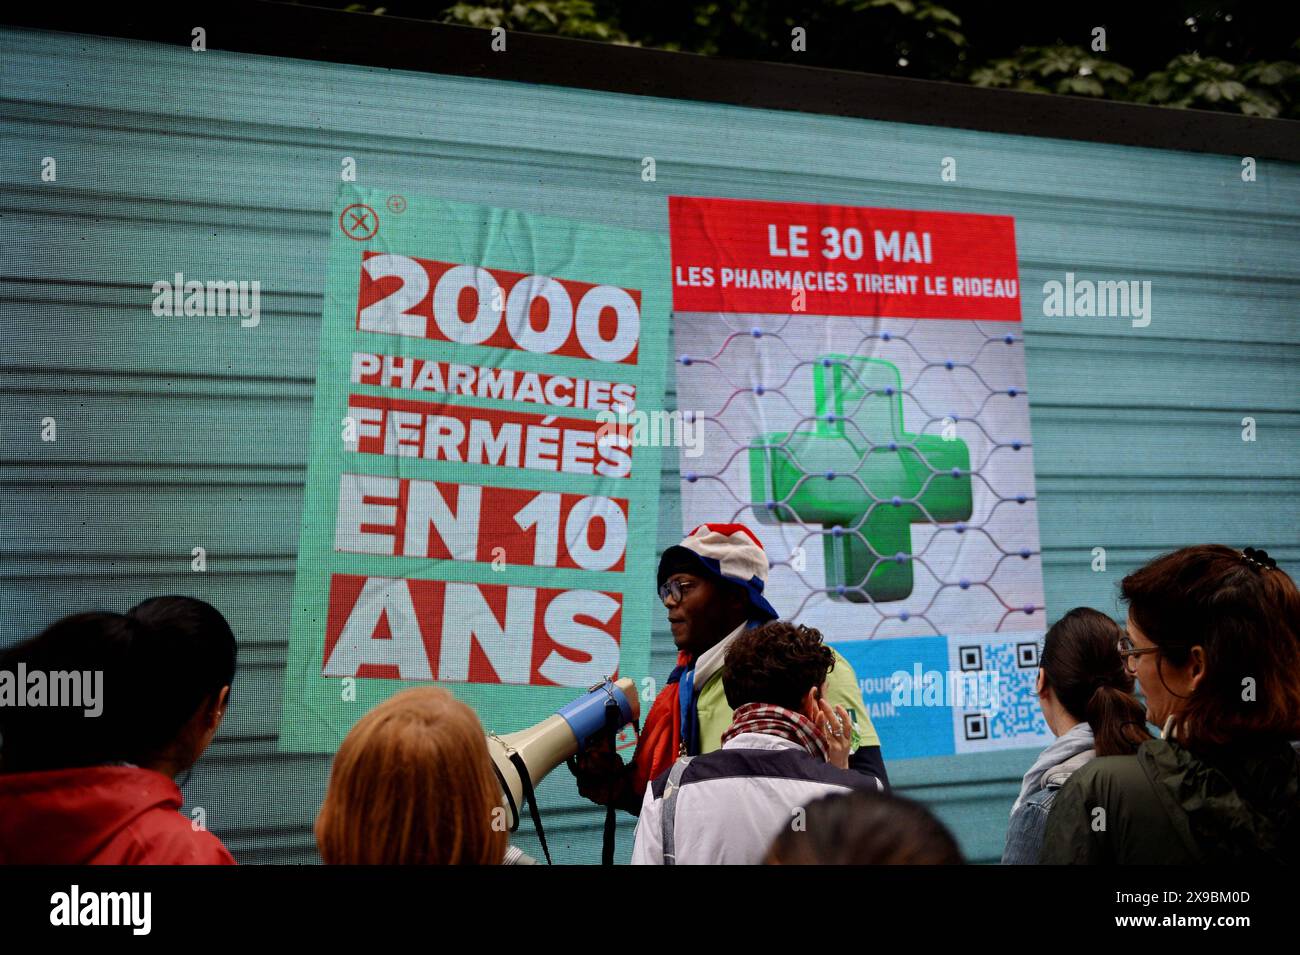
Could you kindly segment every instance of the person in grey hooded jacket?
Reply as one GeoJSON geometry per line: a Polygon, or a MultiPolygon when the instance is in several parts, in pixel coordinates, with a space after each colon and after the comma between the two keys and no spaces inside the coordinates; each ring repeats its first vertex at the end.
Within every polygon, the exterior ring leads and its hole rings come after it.
{"type": "Polygon", "coordinates": [[[1024,776],[1020,793],[1012,807],[1002,864],[1037,864],[1047,823],[1057,792],[1075,771],[1098,755],[1132,754],[1147,734],[1143,707],[1132,695],[1134,677],[1126,672],[1118,647],[1124,632],[1109,616],[1084,606],[1067,612],[1046,634],[1035,688],[1046,720],[1056,739],[1042,752],[1024,776]]]}

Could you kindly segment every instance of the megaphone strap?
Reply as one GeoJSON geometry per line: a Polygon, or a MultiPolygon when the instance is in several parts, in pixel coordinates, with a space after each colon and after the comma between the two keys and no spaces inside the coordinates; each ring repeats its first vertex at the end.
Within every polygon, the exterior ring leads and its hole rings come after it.
{"type": "MultiPolygon", "coordinates": [[[[614,860],[616,825],[616,810],[612,801],[607,805],[602,837],[602,865],[613,866],[614,860]]],[[[615,752],[615,746],[621,722],[621,711],[612,690],[612,684],[606,683],[609,697],[605,704],[606,730],[611,752],[615,752]]]]}
{"type": "Polygon", "coordinates": [[[493,762],[493,768],[510,809],[512,822],[508,830],[509,832],[513,832],[517,831],[520,819],[518,808],[514,802],[512,793],[504,777],[494,761],[493,762]]]}
{"type": "Polygon", "coordinates": [[[544,856],[548,865],[552,864],[547,843],[536,802],[536,798],[531,778],[530,773],[523,759],[517,751],[509,751],[508,757],[517,770],[521,781],[523,801],[527,803],[530,813],[544,856]]]}

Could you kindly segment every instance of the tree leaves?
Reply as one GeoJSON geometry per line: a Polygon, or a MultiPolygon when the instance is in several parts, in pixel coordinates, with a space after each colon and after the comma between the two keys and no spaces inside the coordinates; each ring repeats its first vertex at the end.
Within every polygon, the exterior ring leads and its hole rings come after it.
{"type": "MultiPolygon", "coordinates": [[[[677,0],[643,9],[607,0],[522,0],[500,3],[456,2],[432,18],[476,27],[542,33],[736,58],[774,60],[970,83],[976,86],[1116,100],[1163,106],[1237,112],[1248,116],[1300,118],[1300,63],[1290,60],[1237,63],[1193,52],[1176,56],[1164,67],[1136,80],[1132,69],[1102,53],[1063,43],[1019,45],[1010,55],[968,63],[969,44],[960,15],[935,0],[807,0],[799,4],[778,0],[677,0]],[[791,49],[791,30],[797,26],[807,29],[808,49],[794,54],[791,49]]],[[[382,15],[390,9],[353,2],[346,9],[382,15]]],[[[1300,52],[1300,38],[1291,47],[1300,52]]]]}
{"type": "Polygon", "coordinates": [[[970,82],[979,86],[1071,95],[1119,98],[1124,86],[1131,80],[1132,70],[1120,64],[1100,58],[1078,46],[1055,45],[1048,47],[1021,46],[1012,56],[995,60],[971,73],[970,82]]]}

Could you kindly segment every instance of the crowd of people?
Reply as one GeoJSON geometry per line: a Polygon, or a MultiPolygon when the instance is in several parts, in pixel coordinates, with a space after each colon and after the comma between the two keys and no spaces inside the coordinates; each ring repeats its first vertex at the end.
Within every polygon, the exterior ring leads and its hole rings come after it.
{"type": "MultiPolygon", "coordinates": [[[[1004,864],[1300,863],[1300,591],[1265,552],[1202,544],[1163,555],[1122,579],[1125,624],[1089,607],[1074,608],[1052,624],[1043,641],[1035,690],[1054,741],[1035,759],[1010,807],[1004,864]]],[[[926,806],[892,792],[881,749],[852,668],[813,628],[782,620],[763,594],[769,564],[759,540],[742,524],[705,524],[662,555],[658,587],[678,653],[677,664],[646,716],[628,764],[607,744],[589,745],[571,765],[584,798],[637,815],[633,864],[956,864],[965,861],[953,834],[926,806]]],[[[93,720],[71,707],[0,706],[0,863],[232,864],[235,860],[215,835],[182,814],[177,778],[189,772],[213,739],[231,703],[237,641],[222,614],[200,599],[161,596],[122,613],[79,613],[0,653],[0,671],[100,672],[106,689],[102,712],[93,720]]],[[[397,693],[358,719],[335,756],[314,832],[321,857],[327,864],[526,864],[534,861],[509,843],[500,787],[477,714],[444,689],[426,686],[397,693]]]]}

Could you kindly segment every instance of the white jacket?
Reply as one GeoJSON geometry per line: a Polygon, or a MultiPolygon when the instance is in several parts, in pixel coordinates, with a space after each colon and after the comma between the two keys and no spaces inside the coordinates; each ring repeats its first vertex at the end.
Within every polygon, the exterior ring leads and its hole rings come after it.
{"type": "MultiPolygon", "coordinates": [[[[693,758],[682,774],[676,798],[674,832],[677,864],[759,864],[779,831],[803,818],[802,810],[819,798],[856,789],[883,791],[884,785],[875,777],[835,767],[810,755],[797,743],[767,734],[743,733],[724,743],[721,749],[693,758]]],[[[664,864],[663,811],[669,773],[663,773],[647,787],[636,830],[632,864],[664,864]]]]}

